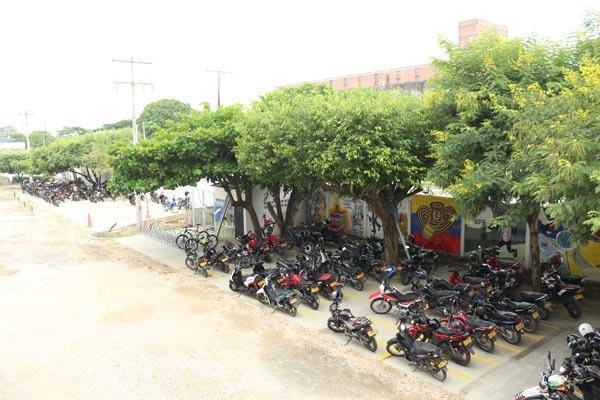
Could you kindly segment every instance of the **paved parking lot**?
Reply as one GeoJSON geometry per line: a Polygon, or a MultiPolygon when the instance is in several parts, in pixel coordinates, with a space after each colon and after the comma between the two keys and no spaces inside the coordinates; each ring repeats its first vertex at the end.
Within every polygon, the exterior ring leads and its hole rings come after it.
{"type": "MultiPolygon", "coordinates": [[[[415,372],[423,379],[455,393],[459,393],[467,399],[491,399],[510,398],[522,388],[535,385],[540,373],[545,367],[545,358],[548,350],[552,350],[559,363],[566,354],[565,336],[576,330],[578,322],[570,318],[564,310],[558,309],[548,321],[543,321],[535,334],[524,334],[522,342],[519,346],[510,345],[499,338],[496,342],[496,348],[493,354],[484,352],[476,347],[470,365],[464,368],[450,361],[448,368],[448,379],[442,383],[435,380],[427,373],[420,371],[415,372]]],[[[379,347],[376,353],[371,353],[354,340],[347,345],[354,346],[381,362],[410,373],[413,368],[402,358],[390,357],[385,349],[386,342],[395,335],[396,329],[394,315],[376,315],[369,309],[368,295],[377,289],[378,283],[370,279],[366,282],[364,291],[360,292],[348,287],[344,289],[344,307],[350,308],[355,316],[366,316],[371,319],[375,328],[379,331],[377,335],[379,347]]],[[[178,269],[186,269],[184,262],[185,255],[181,250],[161,244],[144,235],[137,235],[118,239],[120,243],[163,263],[178,269]]],[[[316,311],[303,304],[298,308],[298,317],[289,320],[335,339],[343,346],[347,340],[342,334],[335,334],[326,328],[326,321],[329,316],[328,301],[321,297],[321,307],[316,311]]],[[[239,295],[229,290],[227,286],[229,275],[213,270],[207,279],[190,272],[190,279],[206,279],[234,296],[238,296],[240,302],[256,302],[253,298],[239,295]]],[[[596,324],[600,323],[597,306],[589,300],[584,300],[583,306],[584,312],[582,320],[596,324]]],[[[444,277],[444,270],[440,269],[437,274],[444,277]]],[[[401,283],[395,282],[396,287],[401,288],[401,283]]],[[[264,312],[273,312],[267,308],[264,312]]]]}

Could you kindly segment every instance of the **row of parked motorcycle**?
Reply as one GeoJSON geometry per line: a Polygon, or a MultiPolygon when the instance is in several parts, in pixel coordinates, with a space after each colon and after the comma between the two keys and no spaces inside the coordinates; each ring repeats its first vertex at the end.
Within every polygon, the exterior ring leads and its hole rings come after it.
{"type": "Polygon", "coordinates": [[[566,341],[571,354],[564,359],[557,371],[556,366],[556,360],[552,358],[551,352],[548,353],[547,370],[541,373],[538,385],[524,390],[515,395],[515,400],[539,400],[543,399],[562,400],[580,399],[574,393],[576,387],[583,395],[583,400],[600,400],[600,329],[592,327],[589,323],[579,324],[578,331],[579,335],[571,334],[566,337],[566,341]]]}
{"type": "Polygon", "coordinates": [[[115,200],[114,196],[108,189],[105,183],[95,185],[87,184],[81,179],[68,181],[64,180],[54,180],[42,181],[38,180],[30,181],[22,181],[21,186],[22,192],[41,198],[47,202],[58,207],[60,203],[69,200],[73,201],[88,200],[92,202],[96,202],[103,201],[108,198],[115,200]]]}

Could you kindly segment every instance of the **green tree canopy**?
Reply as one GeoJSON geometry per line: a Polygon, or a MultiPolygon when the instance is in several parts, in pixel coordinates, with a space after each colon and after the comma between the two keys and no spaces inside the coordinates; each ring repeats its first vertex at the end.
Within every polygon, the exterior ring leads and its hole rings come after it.
{"type": "Polygon", "coordinates": [[[87,129],[80,127],[74,126],[76,127],[64,127],[57,131],[57,137],[68,136],[75,136],[80,135],[88,131],[87,129]]]}
{"type": "Polygon", "coordinates": [[[363,199],[382,221],[385,245],[385,258],[387,263],[396,263],[398,255],[398,242],[399,234],[396,221],[392,214],[401,200],[420,191],[422,181],[433,162],[430,152],[432,140],[430,117],[421,97],[405,95],[401,92],[369,89],[357,89],[337,93],[322,105],[318,113],[321,125],[312,137],[315,147],[321,151],[315,158],[306,161],[324,180],[329,188],[351,196],[363,199]]]}
{"type": "Polygon", "coordinates": [[[306,84],[297,88],[282,88],[262,96],[260,100],[253,103],[239,127],[240,133],[235,150],[240,165],[253,181],[268,189],[275,206],[269,201],[267,205],[272,217],[276,221],[281,232],[285,232],[288,226],[293,224],[301,199],[321,185],[316,173],[308,161],[317,157],[320,149],[316,147],[312,137],[317,125],[316,111],[326,103],[333,92],[327,87],[306,84]],[[289,194],[288,205],[284,216],[281,195],[282,191],[289,194]]]}
{"type": "Polygon", "coordinates": [[[25,151],[0,151],[0,172],[5,173],[14,174],[19,182],[21,182],[24,174],[31,172],[31,165],[29,153],[25,151]]]}
{"type": "Polygon", "coordinates": [[[108,160],[108,151],[113,142],[126,141],[129,137],[129,130],[121,128],[121,130],[90,132],[79,136],[65,137],[59,139],[45,147],[37,148],[32,151],[32,162],[34,167],[45,174],[52,175],[62,172],[71,172],[76,175],[84,178],[92,184],[100,184],[101,174],[109,171],[108,160]]]}
{"type": "Polygon", "coordinates": [[[34,131],[29,134],[29,139],[30,145],[32,149],[40,147],[46,146],[55,141],[57,139],[52,135],[45,131],[34,131]]]}
{"type": "Polygon", "coordinates": [[[122,120],[117,122],[104,124],[101,128],[97,129],[96,130],[96,131],[105,130],[113,130],[117,129],[130,128],[131,126],[131,119],[124,119],[122,120]]]}
{"type": "Polygon", "coordinates": [[[148,104],[141,113],[138,123],[145,123],[146,136],[149,137],[153,135],[157,130],[168,127],[169,122],[174,123],[178,122],[182,117],[192,111],[190,105],[175,99],[163,99],[148,104]]]}

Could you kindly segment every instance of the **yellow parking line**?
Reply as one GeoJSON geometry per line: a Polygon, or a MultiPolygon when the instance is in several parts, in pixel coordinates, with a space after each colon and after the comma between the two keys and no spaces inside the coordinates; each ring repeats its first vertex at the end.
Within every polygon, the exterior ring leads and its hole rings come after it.
{"type": "Polygon", "coordinates": [[[482,362],[491,366],[497,366],[498,364],[497,362],[482,356],[478,355],[479,354],[474,354],[473,356],[472,354],[472,359],[482,362]]]}
{"type": "Polygon", "coordinates": [[[378,318],[370,318],[373,322],[379,325],[386,327],[395,331],[396,330],[396,326],[393,324],[389,322],[382,320],[378,318]]]}
{"type": "Polygon", "coordinates": [[[541,321],[541,325],[547,327],[554,329],[560,330],[563,329],[560,325],[555,324],[545,321],[541,321]]]}
{"type": "Polygon", "coordinates": [[[472,381],[476,378],[470,374],[467,373],[457,369],[452,369],[448,368],[448,373],[450,376],[457,377],[466,381],[472,381]]]}
{"type": "Polygon", "coordinates": [[[524,336],[531,339],[535,341],[539,341],[543,339],[544,337],[545,336],[536,335],[528,333],[524,333],[523,336],[524,336]]]}
{"type": "Polygon", "coordinates": [[[392,356],[388,353],[384,353],[377,356],[377,360],[382,361],[392,356]]]}
{"type": "Polygon", "coordinates": [[[497,341],[496,343],[495,341],[495,346],[515,353],[518,353],[522,350],[512,345],[501,343],[497,341]]]}

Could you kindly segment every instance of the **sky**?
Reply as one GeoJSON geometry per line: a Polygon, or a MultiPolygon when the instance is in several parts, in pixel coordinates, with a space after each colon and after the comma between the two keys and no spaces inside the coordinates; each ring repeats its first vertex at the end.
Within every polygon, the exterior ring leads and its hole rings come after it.
{"type": "Polygon", "coordinates": [[[357,1],[319,0],[240,1],[230,0],[206,1],[52,0],[1,0],[0,8],[0,126],[12,125],[21,131],[25,130],[23,113],[27,109],[31,113],[29,131],[45,128],[53,133],[64,126],[80,126],[92,129],[108,123],[131,117],[131,86],[117,86],[112,82],[130,80],[129,64],[113,63],[113,58],[133,58],[153,63],[135,66],[135,79],[154,83],[153,87],[137,88],[136,109],[138,117],[146,103],[163,98],[176,98],[198,108],[205,100],[216,105],[217,77],[206,69],[220,69],[233,72],[222,76],[221,89],[222,104],[249,103],[268,91],[282,85],[337,76],[426,63],[433,57],[442,57],[437,41],[441,36],[457,42],[459,21],[476,18],[507,26],[509,37],[539,36],[561,41],[578,29],[586,11],[600,9],[599,0],[512,0],[490,1],[483,0],[357,1]]]}

